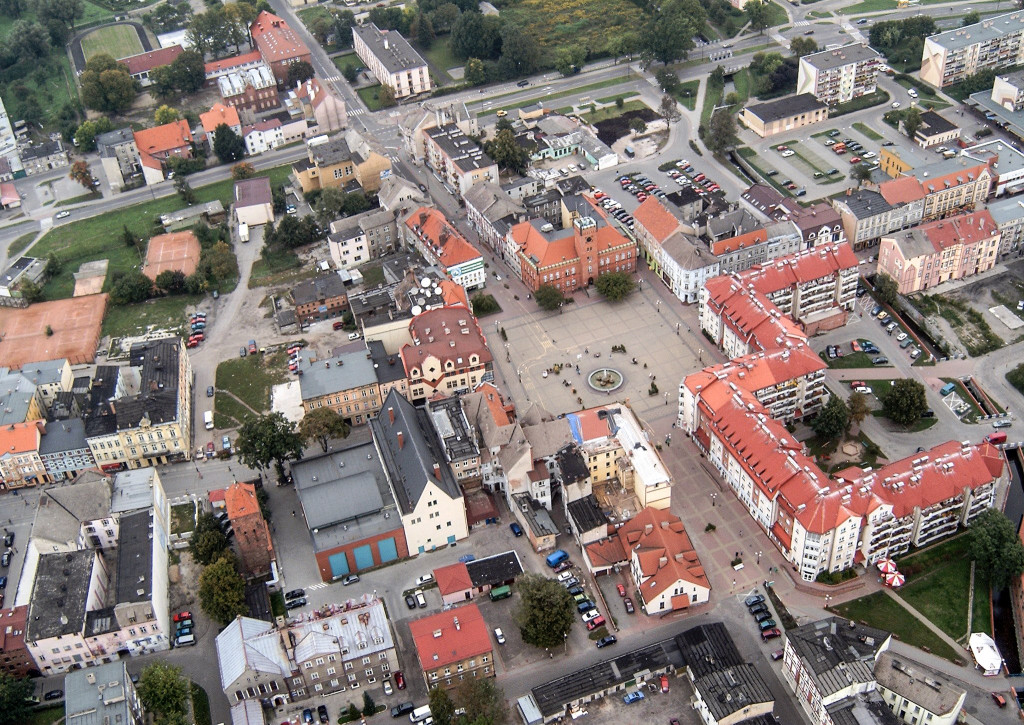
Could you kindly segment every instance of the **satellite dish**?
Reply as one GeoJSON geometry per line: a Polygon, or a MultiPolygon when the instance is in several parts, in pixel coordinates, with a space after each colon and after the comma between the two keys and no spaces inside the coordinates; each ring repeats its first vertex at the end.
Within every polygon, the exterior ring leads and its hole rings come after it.
{"type": "Polygon", "coordinates": [[[422,308],[420,305],[416,305],[412,307],[411,311],[413,315],[413,316],[417,316],[421,314],[422,312],[422,308]]]}
{"type": "Polygon", "coordinates": [[[421,281],[421,287],[426,288],[430,287],[432,283],[430,279],[428,278],[423,278],[421,281]]]}
{"type": "Polygon", "coordinates": [[[439,296],[441,293],[441,289],[438,285],[433,288],[433,294],[439,296]]]}

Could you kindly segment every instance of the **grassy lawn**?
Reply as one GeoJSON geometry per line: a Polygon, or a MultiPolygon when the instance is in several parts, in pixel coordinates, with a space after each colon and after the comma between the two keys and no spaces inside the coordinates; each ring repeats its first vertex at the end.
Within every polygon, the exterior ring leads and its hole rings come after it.
{"type": "Polygon", "coordinates": [[[303,268],[299,257],[289,250],[283,250],[271,254],[262,256],[254,262],[250,277],[249,285],[250,289],[263,286],[271,286],[283,284],[293,284],[317,275],[315,268],[303,268]]]}
{"type": "MultiPolygon", "coordinates": [[[[284,382],[288,379],[286,368],[287,352],[281,351],[270,355],[249,355],[244,358],[235,358],[221,362],[217,367],[216,378],[216,390],[221,391],[229,391],[245,404],[254,410],[261,413],[269,409],[270,401],[270,389],[272,385],[284,382]]],[[[218,391],[218,409],[220,406],[219,399],[222,397],[218,391]]]]}
{"type": "Polygon", "coordinates": [[[65,707],[62,705],[57,705],[29,712],[28,718],[23,725],[52,725],[59,721],[63,721],[65,716],[65,707]]]}
{"type": "Polygon", "coordinates": [[[171,534],[182,534],[194,530],[195,526],[195,518],[196,512],[194,503],[183,503],[172,506],[171,510],[172,528],[171,534]]]}
{"type": "Polygon", "coordinates": [[[720,90],[713,88],[709,82],[705,89],[705,95],[702,108],[700,120],[700,124],[706,127],[716,106],[722,105],[724,95],[724,89],[720,90]]]}
{"type": "Polygon", "coordinates": [[[379,94],[382,87],[380,83],[370,86],[358,89],[357,92],[360,97],[367,106],[370,111],[377,111],[383,108],[379,98],[379,94]]]}
{"type": "Polygon", "coordinates": [[[876,132],[865,124],[861,122],[856,122],[851,126],[856,130],[868,138],[874,141],[881,141],[884,137],[876,132]]]}
{"type": "Polygon", "coordinates": [[[874,627],[891,632],[902,641],[909,645],[923,649],[953,662],[961,660],[960,654],[950,647],[923,624],[915,619],[909,612],[883,592],[876,592],[874,594],[831,607],[830,610],[843,617],[874,627]]]}
{"type": "MultiPolygon", "coordinates": [[[[117,237],[125,226],[144,239],[162,231],[159,222],[159,215],[179,210],[184,206],[179,196],[175,195],[119,209],[51,229],[32,250],[34,254],[43,258],[55,253],[64,265],[61,273],[47,282],[43,292],[48,299],[59,299],[71,297],[74,286],[73,275],[84,262],[105,259],[109,260],[108,279],[116,272],[127,272],[141,262],[135,249],[126,247],[117,237]]],[[[227,206],[233,193],[233,182],[230,178],[195,189],[198,203],[219,199],[227,206]]],[[[257,173],[257,176],[268,176],[273,186],[283,183],[291,173],[290,164],[257,173]]]]}
{"type": "Polygon", "coordinates": [[[354,52],[337,56],[335,56],[332,60],[337,69],[343,72],[350,67],[355,69],[362,68],[364,64],[354,52]]]}
{"type": "Polygon", "coordinates": [[[851,353],[853,352],[846,353],[841,357],[830,360],[825,352],[820,353],[820,355],[830,368],[838,369],[867,368],[876,367],[871,362],[872,357],[863,352],[851,353]]]}
{"type": "Polygon", "coordinates": [[[864,95],[845,103],[840,104],[830,111],[830,117],[833,118],[890,102],[890,95],[881,88],[872,93],[864,95]]]}
{"type": "Polygon", "coordinates": [[[573,0],[569,2],[557,2],[553,0],[521,0],[517,3],[504,5],[501,9],[502,19],[522,27],[537,39],[543,64],[549,66],[560,48],[577,45],[588,50],[592,56],[609,55],[612,44],[618,37],[634,30],[642,25],[646,17],[644,11],[628,0],[573,0]]]}
{"type": "Polygon", "coordinates": [[[587,113],[582,116],[588,123],[595,124],[605,120],[618,117],[629,111],[634,111],[649,108],[644,102],[638,100],[625,102],[621,109],[614,105],[603,108],[587,113]]]}
{"type": "Polygon", "coordinates": [[[133,336],[145,330],[168,330],[175,334],[184,334],[188,321],[185,315],[185,309],[188,305],[197,303],[204,297],[180,295],[152,299],[140,304],[119,306],[109,305],[103,323],[102,334],[114,337],[133,336]]]}
{"type": "Polygon", "coordinates": [[[762,166],[757,163],[758,155],[756,150],[746,147],[742,147],[736,150],[746,161],[761,177],[763,182],[768,184],[784,195],[792,196],[792,192],[779,184],[776,180],[777,176],[768,176],[762,166]]]}
{"type": "Polygon", "coordinates": [[[214,397],[214,420],[215,428],[219,430],[226,430],[236,428],[248,419],[254,417],[253,412],[249,410],[235,398],[227,394],[219,392],[214,397]]]}
{"type": "Polygon", "coordinates": [[[285,616],[286,612],[284,595],[281,591],[271,592],[270,600],[271,599],[272,612],[275,617],[281,616],[285,616]]]}
{"type": "Polygon", "coordinates": [[[492,114],[499,110],[513,111],[539,102],[545,105],[552,100],[564,97],[576,95],[585,92],[622,84],[630,80],[628,76],[620,76],[554,93],[549,93],[541,99],[534,98],[498,108],[493,108],[477,111],[477,116],[480,117],[492,114]]]}
{"type": "Polygon", "coordinates": [[[7,250],[7,257],[12,258],[24,251],[36,236],[38,232],[33,231],[18,237],[9,246],[7,250]]]}
{"type": "Polygon", "coordinates": [[[63,200],[58,200],[53,206],[60,206],[71,205],[96,200],[102,198],[102,194],[99,192],[90,192],[78,196],[63,200]]]}
{"type": "Polygon", "coordinates": [[[370,263],[359,267],[359,271],[363,277],[364,281],[364,288],[371,288],[384,283],[385,281],[382,265],[378,263],[370,263]]]}
{"type": "Polygon", "coordinates": [[[446,35],[435,39],[428,50],[424,50],[420,49],[429,64],[443,72],[453,68],[462,66],[463,62],[454,55],[451,49],[450,35],[446,35]]]}
{"type": "Polygon", "coordinates": [[[81,41],[83,54],[87,60],[97,54],[105,53],[116,59],[138,54],[144,51],[136,30],[132,25],[120,24],[100,28],[86,35],[81,41]]]}
{"type": "Polygon", "coordinates": [[[700,80],[691,80],[681,84],[675,95],[678,101],[690,111],[695,110],[696,100],[699,90],[700,80]]]}
{"type": "Polygon", "coordinates": [[[986,580],[981,580],[976,571],[975,582],[973,608],[971,627],[971,632],[983,632],[992,635],[991,589],[986,580]]]}
{"type": "Polygon", "coordinates": [[[211,716],[208,695],[202,687],[194,681],[190,683],[191,687],[191,695],[195,720],[195,725],[211,725],[211,716]]]}
{"type": "Polygon", "coordinates": [[[789,22],[789,19],[784,8],[776,2],[768,2],[769,18],[769,27],[773,27],[785,24],[789,22]]]}
{"type": "Polygon", "coordinates": [[[839,9],[839,13],[845,15],[850,15],[894,9],[898,6],[896,0],[861,0],[861,2],[839,9]]]}
{"type": "Polygon", "coordinates": [[[625,92],[613,95],[595,99],[594,103],[601,104],[615,103],[619,99],[625,100],[638,95],[635,93],[625,92]]]}

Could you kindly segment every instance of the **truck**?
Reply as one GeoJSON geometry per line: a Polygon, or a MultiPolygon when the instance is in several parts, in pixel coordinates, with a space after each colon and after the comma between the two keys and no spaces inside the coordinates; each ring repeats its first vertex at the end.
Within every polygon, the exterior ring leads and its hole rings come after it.
{"type": "Polygon", "coordinates": [[[213,413],[212,411],[206,411],[204,414],[204,420],[206,430],[211,430],[214,428],[213,413]]]}
{"type": "Polygon", "coordinates": [[[986,436],[984,440],[988,443],[995,445],[1005,443],[1007,439],[1007,434],[1003,431],[996,431],[986,436]]]}
{"type": "Polygon", "coordinates": [[[250,238],[249,231],[249,227],[247,223],[239,223],[238,228],[238,234],[239,240],[243,243],[249,242],[250,238]]]}

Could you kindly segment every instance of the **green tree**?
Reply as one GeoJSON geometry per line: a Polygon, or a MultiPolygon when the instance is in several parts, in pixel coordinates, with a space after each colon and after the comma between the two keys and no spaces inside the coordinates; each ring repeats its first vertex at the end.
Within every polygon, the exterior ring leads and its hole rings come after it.
{"type": "Polygon", "coordinates": [[[681,85],[681,81],[677,73],[667,68],[663,68],[656,71],[655,76],[657,82],[663,92],[670,94],[674,93],[681,85]]]}
{"type": "Polygon", "coordinates": [[[860,185],[864,182],[869,181],[872,175],[872,170],[869,165],[861,164],[855,164],[851,171],[851,177],[860,185]]]}
{"type": "Polygon", "coordinates": [[[477,293],[470,300],[474,314],[477,318],[498,312],[501,309],[499,304],[492,295],[481,293],[477,293]]]}
{"type": "Polygon", "coordinates": [[[1018,578],[1024,571],[1024,548],[1013,524],[1001,511],[991,508],[981,513],[970,525],[970,554],[976,565],[976,571],[994,590],[999,591],[1018,578]]]}
{"type": "Polygon", "coordinates": [[[469,84],[473,86],[483,85],[486,81],[486,73],[483,61],[477,58],[468,58],[464,67],[464,80],[469,84]]]}
{"type": "Polygon", "coordinates": [[[636,288],[636,284],[630,275],[624,272],[608,272],[599,276],[596,281],[595,285],[599,293],[611,302],[619,302],[627,298],[636,288]]]}
{"type": "Polygon", "coordinates": [[[425,49],[429,49],[435,38],[435,31],[430,17],[422,12],[418,12],[410,28],[411,34],[419,46],[425,49]]]}
{"type": "Polygon", "coordinates": [[[880,272],[876,275],[875,288],[875,292],[878,299],[882,302],[893,306],[898,300],[898,285],[891,277],[884,273],[880,272]]]}
{"type": "Polygon", "coordinates": [[[743,9],[752,28],[763,34],[764,30],[770,25],[771,17],[771,8],[769,3],[762,0],[748,0],[744,6],[743,9]]]}
{"type": "Polygon", "coordinates": [[[222,163],[231,163],[239,160],[243,158],[245,153],[245,143],[243,139],[228,126],[222,123],[216,127],[214,132],[213,147],[214,153],[222,163]]]}
{"type": "Polygon", "coordinates": [[[981,20],[981,14],[977,11],[971,11],[964,16],[962,20],[962,27],[966,27],[970,25],[978,24],[981,20]]]}
{"type": "Polygon", "coordinates": [[[147,666],[140,675],[138,687],[138,694],[146,710],[165,717],[177,714],[184,714],[190,687],[189,682],[182,674],[180,667],[164,663],[154,663],[147,666]]]}
{"type": "Polygon", "coordinates": [[[507,20],[501,27],[500,33],[501,43],[501,53],[498,64],[499,70],[504,78],[516,78],[528,76],[535,72],[539,66],[541,58],[541,52],[535,36],[524,27],[519,26],[507,20]]]}
{"type": "Polygon", "coordinates": [[[811,427],[819,439],[830,440],[839,438],[845,434],[849,426],[849,410],[845,402],[837,395],[832,395],[829,400],[818,413],[812,422],[811,427]]]}
{"type": "Polygon", "coordinates": [[[493,678],[476,678],[463,681],[455,690],[454,699],[457,705],[465,710],[465,714],[460,722],[469,723],[473,725],[502,725],[508,721],[509,713],[504,693],[493,678]]]}
{"type": "Polygon", "coordinates": [[[184,291],[186,276],[182,270],[164,270],[158,274],[155,280],[156,287],[164,291],[169,294],[179,294],[184,291]]]}
{"type": "Polygon", "coordinates": [[[534,298],[541,309],[551,311],[559,308],[565,302],[561,292],[553,286],[544,284],[538,287],[534,294],[534,298]]]}
{"type": "Polygon", "coordinates": [[[200,575],[198,596],[202,610],[212,619],[221,626],[225,626],[237,616],[247,614],[248,610],[244,600],[245,582],[238,572],[232,555],[225,551],[220,557],[205,568],[200,575]]]}
{"type": "Polygon", "coordinates": [[[190,185],[185,175],[179,173],[174,180],[174,186],[184,203],[190,205],[194,204],[197,200],[196,194],[190,185]]]}
{"type": "Polygon", "coordinates": [[[538,647],[550,648],[562,644],[575,620],[575,610],[572,596],[558,581],[533,573],[526,573],[516,582],[520,595],[520,603],[514,612],[513,617],[520,630],[523,641],[538,647]]]}
{"type": "Polygon", "coordinates": [[[485,142],[484,147],[485,152],[497,163],[499,167],[521,173],[529,166],[529,152],[517,143],[514,132],[509,128],[503,128],[497,132],[493,140],[485,142]]]}
{"type": "Polygon", "coordinates": [[[11,27],[8,38],[17,38],[17,54],[20,60],[28,62],[47,56],[51,49],[49,32],[38,22],[19,18],[11,27]]]}
{"type": "Polygon", "coordinates": [[[248,162],[241,162],[236,164],[232,167],[231,174],[233,180],[242,180],[251,178],[255,176],[256,170],[252,163],[248,162]]]}
{"type": "Polygon", "coordinates": [[[41,286],[27,277],[23,277],[18,283],[18,289],[23,299],[30,303],[41,302],[44,298],[43,290],[41,286]]]}
{"type": "Polygon", "coordinates": [[[586,58],[587,53],[584,47],[577,45],[573,45],[569,47],[561,48],[556,55],[555,64],[556,70],[564,76],[572,75],[580,72],[586,58]]]}
{"type": "Polygon", "coordinates": [[[376,713],[376,704],[368,692],[364,691],[363,696],[363,705],[362,714],[368,717],[376,713]]]}
{"type": "Polygon", "coordinates": [[[359,720],[361,714],[359,709],[354,703],[350,703],[347,712],[349,721],[355,721],[359,720]]]}
{"type": "Polygon", "coordinates": [[[673,123],[678,122],[681,118],[681,113],[677,101],[673,96],[667,94],[662,96],[659,110],[662,116],[670,126],[673,123]]]}
{"type": "MultiPolygon", "coordinates": [[[[174,87],[182,93],[188,94],[197,93],[206,83],[205,71],[205,63],[202,54],[193,49],[186,49],[172,62],[170,66],[174,87]]],[[[243,5],[237,2],[233,5],[243,5]]]]}
{"type": "Polygon", "coordinates": [[[294,88],[298,84],[314,78],[315,72],[311,64],[305,61],[295,61],[288,66],[288,70],[286,82],[287,86],[294,88]]]}
{"type": "Polygon", "coordinates": [[[211,282],[223,281],[238,276],[237,260],[231,248],[224,240],[215,242],[212,247],[202,250],[200,264],[200,268],[211,282]]]}
{"type": "Polygon", "coordinates": [[[456,707],[447,690],[441,687],[433,687],[429,693],[429,706],[434,725],[451,725],[453,720],[456,707]]]}
{"type": "Polygon", "coordinates": [[[927,404],[924,386],[918,381],[904,378],[895,380],[883,400],[883,409],[886,416],[896,424],[909,427],[917,423],[927,408],[927,404]]]}
{"type": "Polygon", "coordinates": [[[378,101],[383,108],[388,108],[396,105],[396,100],[393,89],[389,86],[383,84],[378,93],[378,101]]]}
{"type": "Polygon", "coordinates": [[[94,120],[85,120],[76,130],[74,136],[74,141],[79,151],[86,153],[91,152],[96,150],[96,137],[104,133],[114,130],[113,124],[109,118],[105,117],[100,117],[94,120]]]}
{"type": "Polygon", "coordinates": [[[800,58],[818,51],[818,47],[816,41],[812,38],[799,36],[791,40],[790,51],[794,56],[800,58]]]}
{"type": "Polygon", "coordinates": [[[629,120],[629,127],[634,135],[645,132],[647,128],[646,122],[642,118],[634,117],[629,120]]]}
{"type": "Polygon", "coordinates": [[[850,422],[858,426],[870,415],[871,409],[865,394],[858,392],[853,392],[846,403],[849,411],[850,422]]]}
{"type": "Polygon", "coordinates": [[[152,280],[137,270],[133,270],[124,274],[113,284],[110,295],[112,303],[119,305],[124,305],[142,302],[146,300],[152,295],[153,285],[152,280]]]}
{"type": "Polygon", "coordinates": [[[204,566],[219,558],[223,552],[227,551],[229,544],[219,527],[212,530],[207,530],[200,533],[195,532],[189,542],[190,551],[195,561],[204,566]]]}
{"type": "Polygon", "coordinates": [[[456,4],[450,3],[444,3],[430,12],[430,18],[435,32],[440,33],[444,33],[449,32],[458,18],[461,12],[456,4]]]}
{"type": "Polygon", "coordinates": [[[485,16],[478,12],[463,12],[454,23],[450,36],[452,52],[459,58],[477,58],[483,60],[493,60],[498,58],[502,49],[501,22],[498,17],[490,16],[485,16]]]}
{"type": "Polygon", "coordinates": [[[688,52],[693,46],[693,38],[704,26],[706,19],[706,12],[701,4],[696,0],[669,0],[648,13],[649,19],[640,31],[639,46],[643,61],[647,66],[656,61],[666,65],[685,58],[688,52]]]}
{"type": "Polygon", "coordinates": [[[136,98],[138,91],[137,84],[130,76],[126,67],[120,64],[107,54],[99,54],[89,59],[79,79],[80,83],[82,101],[87,107],[103,112],[122,113],[129,108],[136,98]]]}
{"type": "Polygon", "coordinates": [[[304,415],[298,426],[298,432],[306,443],[318,442],[326,454],[328,450],[328,443],[333,439],[342,439],[348,437],[350,429],[343,416],[331,408],[318,408],[304,415]]]}
{"type": "Polygon", "coordinates": [[[154,114],[154,122],[158,125],[162,125],[174,122],[180,119],[180,114],[178,110],[165,104],[158,107],[154,114]]]}
{"type": "Polygon", "coordinates": [[[355,20],[354,13],[350,10],[344,9],[334,10],[334,22],[335,44],[337,48],[348,48],[352,46],[353,42],[353,35],[352,28],[357,24],[355,20]]]}
{"type": "Polygon", "coordinates": [[[240,428],[236,443],[239,458],[246,466],[262,471],[268,468],[272,462],[275,464],[279,478],[283,478],[284,462],[302,457],[302,437],[297,431],[295,423],[287,419],[278,411],[245,421],[240,428]]]}
{"type": "Polygon", "coordinates": [[[913,139],[917,131],[923,123],[920,110],[915,107],[911,107],[904,112],[902,122],[904,131],[909,138],[913,139]]]}
{"type": "Polygon", "coordinates": [[[335,23],[333,17],[328,14],[321,14],[315,16],[306,22],[307,29],[314,38],[322,45],[326,45],[328,38],[334,30],[335,23]]]}
{"type": "Polygon", "coordinates": [[[34,692],[34,683],[28,679],[17,679],[7,672],[0,672],[0,725],[20,725],[31,721],[30,710],[28,699],[34,692]]]}
{"type": "Polygon", "coordinates": [[[706,145],[714,154],[721,154],[737,143],[737,132],[734,117],[725,109],[720,109],[712,115],[708,125],[707,133],[704,139],[706,145]]]}
{"type": "Polygon", "coordinates": [[[73,162],[69,174],[69,178],[79,183],[90,192],[95,192],[99,185],[99,181],[93,176],[87,162],[83,160],[73,162]]]}
{"type": "Polygon", "coordinates": [[[76,21],[84,16],[85,5],[83,0],[37,0],[36,9],[39,17],[54,18],[62,23],[70,30],[74,29],[76,21]]]}

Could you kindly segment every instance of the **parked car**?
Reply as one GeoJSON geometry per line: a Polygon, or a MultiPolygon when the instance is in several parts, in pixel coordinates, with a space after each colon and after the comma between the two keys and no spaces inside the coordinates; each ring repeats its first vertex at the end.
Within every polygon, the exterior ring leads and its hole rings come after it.
{"type": "Polygon", "coordinates": [[[763,641],[767,641],[774,638],[780,637],[781,633],[779,629],[775,628],[761,631],[761,637],[763,641]]]}
{"type": "Polygon", "coordinates": [[[0,557],[0,567],[8,568],[11,562],[12,554],[11,550],[7,550],[0,557]]]}
{"type": "Polygon", "coordinates": [[[289,591],[285,593],[285,600],[295,599],[306,595],[305,590],[301,588],[297,588],[289,591]]]}
{"type": "Polygon", "coordinates": [[[763,595],[753,595],[744,599],[744,604],[749,607],[758,604],[762,603],[766,600],[763,595]]]}
{"type": "Polygon", "coordinates": [[[406,684],[403,673],[400,671],[396,671],[394,674],[395,684],[399,690],[403,690],[406,688],[406,684]]]}
{"type": "Polygon", "coordinates": [[[662,674],[660,679],[661,693],[669,693],[669,679],[666,674],[662,674]]]}
{"type": "Polygon", "coordinates": [[[412,702],[405,702],[391,708],[391,714],[392,718],[398,718],[415,710],[415,704],[412,702]]]}
{"type": "Polygon", "coordinates": [[[872,359],[872,365],[884,365],[889,363],[888,358],[884,356],[880,356],[872,359]]]}
{"type": "Polygon", "coordinates": [[[502,628],[495,628],[494,631],[495,638],[498,643],[502,645],[506,643],[506,639],[501,629],[502,628]]]}
{"type": "Polygon", "coordinates": [[[991,696],[997,705],[997,706],[1001,708],[1005,707],[1006,703],[1005,697],[1001,694],[997,692],[991,692],[991,696]]]}
{"type": "Polygon", "coordinates": [[[758,622],[758,625],[761,631],[765,631],[774,628],[777,624],[774,619],[769,618],[758,622]]]}
{"type": "MultiPolygon", "coordinates": [[[[322,704],[317,707],[318,718],[321,725],[326,725],[329,721],[329,717],[327,707],[322,704]]],[[[387,686],[387,681],[385,681],[385,686],[387,686]]]]}
{"type": "Polygon", "coordinates": [[[63,690],[55,689],[56,690],[51,690],[45,693],[44,700],[49,701],[57,700],[63,698],[64,694],[63,690]]]}
{"type": "Polygon", "coordinates": [[[617,638],[613,635],[608,635],[596,641],[597,648],[603,648],[617,642],[617,638]]]}
{"type": "Polygon", "coordinates": [[[303,710],[302,716],[303,722],[308,725],[314,722],[313,717],[312,711],[309,707],[303,710]]]}
{"type": "Polygon", "coordinates": [[[640,691],[634,691],[630,692],[623,696],[623,700],[625,704],[631,704],[639,701],[644,699],[644,694],[640,691]]]}
{"type": "Polygon", "coordinates": [[[432,573],[429,573],[418,576],[414,586],[419,587],[428,584],[434,581],[434,577],[432,573]]]}
{"type": "Polygon", "coordinates": [[[360,582],[360,576],[353,574],[345,577],[342,582],[344,586],[347,586],[356,583],[360,582]]]}
{"type": "Polygon", "coordinates": [[[405,602],[409,610],[416,609],[417,605],[415,597],[411,594],[407,594],[405,597],[405,602]]]}
{"type": "Polygon", "coordinates": [[[756,615],[762,612],[768,611],[767,606],[762,602],[756,604],[749,607],[748,612],[752,615],[756,615]]]}
{"type": "Polygon", "coordinates": [[[423,591],[420,589],[416,589],[414,593],[415,598],[417,603],[420,608],[426,608],[427,604],[423,591]]]}
{"type": "Polygon", "coordinates": [[[628,614],[633,614],[635,610],[632,602],[630,598],[626,597],[623,601],[624,601],[624,605],[626,610],[628,614]]]}
{"type": "Polygon", "coordinates": [[[307,600],[304,596],[300,598],[296,599],[286,602],[285,606],[287,610],[296,609],[307,605],[307,600]]]}
{"type": "Polygon", "coordinates": [[[771,612],[766,611],[762,611],[755,615],[755,621],[759,623],[759,624],[764,621],[772,618],[771,612]]]}
{"type": "Polygon", "coordinates": [[[585,622],[585,625],[588,631],[593,631],[606,624],[606,621],[604,617],[598,614],[595,618],[585,622]]]}
{"type": "Polygon", "coordinates": [[[521,537],[524,533],[522,528],[517,522],[513,522],[509,525],[511,530],[515,537],[521,537]]]}
{"type": "Polygon", "coordinates": [[[173,616],[173,621],[176,623],[186,620],[192,619],[192,613],[186,610],[178,613],[173,616]]]}
{"type": "Polygon", "coordinates": [[[772,660],[777,661],[781,659],[784,655],[784,649],[780,648],[772,652],[771,655],[772,660]]]}
{"type": "Polygon", "coordinates": [[[207,397],[214,397],[215,392],[215,388],[212,385],[207,387],[207,397]]]}
{"type": "Polygon", "coordinates": [[[570,590],[575,587],[579,586],[579,580],[575,577],[571,577],[561,582],[563,586],[570,590]]]}
{"type": "MultiPolygon", "coordinates": [[[[580,597],[586,598],[584,593],[585,589],[577,584],[570,587],[568,589],[569,594],[575,598],[580,597]]],[[[582,601],[582,599],[578,599],[578,601],[582,601]]]]}

